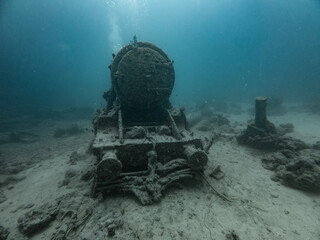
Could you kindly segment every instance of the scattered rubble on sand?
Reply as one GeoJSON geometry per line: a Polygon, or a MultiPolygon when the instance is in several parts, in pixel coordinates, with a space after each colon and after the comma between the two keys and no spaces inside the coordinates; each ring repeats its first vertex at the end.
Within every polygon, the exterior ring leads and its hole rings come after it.
{"type": "Polygon", "coordinates": [[[268,169],[275,171],[275,176],[271,179],[278,181],[295,188],[308,191],[320,191],[320,162],[319,164],[320,155],[317,143],[311,146],[298,139],[285,136],[286,132],[291,132],[294,128],[289,124],[280,126],[280,131],[276,128],[274,124],[267,120],[266,112],[267,98],[263,97],[258,97],[256,100],[256,108],[255,121],[249,124],[247,128],[237,139],[240,144],[245,144],[260,149],[276,151],[271,157],[265,158],[262,159],[263,166],[268,169]]]}

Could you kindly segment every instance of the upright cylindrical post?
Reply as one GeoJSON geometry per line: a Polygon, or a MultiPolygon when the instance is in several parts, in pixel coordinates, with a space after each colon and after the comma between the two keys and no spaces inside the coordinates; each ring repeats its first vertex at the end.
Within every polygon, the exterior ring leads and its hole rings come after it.
{"type": "Polygon", "coordinates": [[[264,128],[266,127],[266,123],[267,119],[266,115],[267,97],[264,97],[260,96],[262,97],[257,97],[255,101],[255,124],[257,127],[264,128]]]}

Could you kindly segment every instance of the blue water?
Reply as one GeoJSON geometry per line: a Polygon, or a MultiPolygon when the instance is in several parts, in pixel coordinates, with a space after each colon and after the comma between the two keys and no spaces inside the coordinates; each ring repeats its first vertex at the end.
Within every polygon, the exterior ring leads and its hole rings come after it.
{"type": "Polygon", "coordinates": [[[111,55],[130,42],[136,33],[139,41],[146,41],[154,43],[164,50],[175,63],[176,79],[175,88],[170,100],[179,105],[209,99],[222,99],[230,101],[249,101],[258,95],[279,96],[289,101],[320,101],[320,0],[314,0],[134,0],[54,0],[1,0],[0,5],[0,107],[17,109],[54,108],[89,105],[98,108],[105,104],[101,94],[110,87],[110,73],[107,67],[111,62],[111,55]]]}

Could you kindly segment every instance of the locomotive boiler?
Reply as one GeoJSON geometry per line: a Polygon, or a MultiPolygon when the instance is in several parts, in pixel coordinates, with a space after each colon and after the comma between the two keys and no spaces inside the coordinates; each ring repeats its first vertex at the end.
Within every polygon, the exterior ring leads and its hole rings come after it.
{"type": "Polygon", "coordinates": [[[101,193],[105,196],[111,192],[132,193],[139,199],[142,204],[150,204],[160,200],[165,189],[171,185],[189,178],[194,178],[195,174],[204,170],[208,160],[207,156],[203,149],[203,144],[200,138],[195,137],[188,129],[187,121],[183,107],[179,110],[174,109],[169,100],[175,81],[175,74],[173,64],[165,52],[153,44],[146,42],[138,42],[135,37],[133,42],[125,46],[115,55],[113,53],[113,60],[109,68],[111,72],[111,88],[103,94],[108,106],[98,111],[93,121],[93,125],[95,136],[91,146],[93,153],[98,157],[92,191],[94,196],[101,193]]]}

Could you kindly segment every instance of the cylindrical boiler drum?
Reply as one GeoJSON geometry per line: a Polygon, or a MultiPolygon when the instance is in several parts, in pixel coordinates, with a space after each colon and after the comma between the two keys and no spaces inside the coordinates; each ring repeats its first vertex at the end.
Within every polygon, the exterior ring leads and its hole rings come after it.
{"type": "Polygon", "coordinates": [[[161,49],[151,43],[143,42],[135,42],[122,48],[115,57],[110,67],[112,84],[123,107],[124,106],[142,109],[148,109],[153,108],[167,102],[171,94],[174,84],[175,77],[173,63],[161,49]]]}

